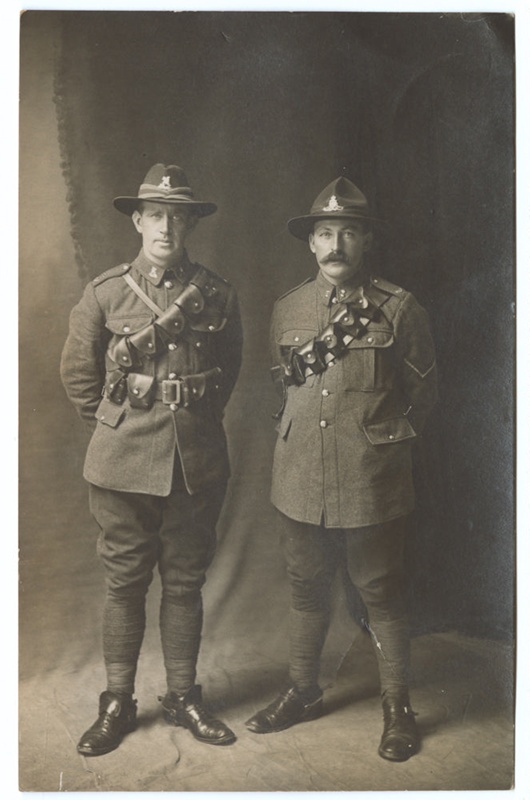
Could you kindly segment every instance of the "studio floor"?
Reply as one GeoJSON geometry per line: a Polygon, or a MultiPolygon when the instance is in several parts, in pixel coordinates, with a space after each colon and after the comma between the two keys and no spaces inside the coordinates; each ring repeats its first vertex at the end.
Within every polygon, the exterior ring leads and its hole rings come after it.
{"type": "Polygon", "coordinates": [[[157,576],[148,595],[146,633],[137,675],[138,727],[117,750],[102,757],[87,759],[76,752],[77,739],[96,718],[99,693],[106,687],[101,652],[100,618],[104,599],[104,580],[96,554],[97,529],[87,510],[87,487],[81,477],[84,447],[78,425],[65,404],[64,414],[42,412],[40,418],[30,416],[24,431],[20,515],[20,600],[19,787],[26,792],[230,791],[509,790],[513,780],[513,647],[507,643],[467,638],[452,631],[414,636],[412,643],[412,702],[422,736],[422,750],[405,764],[386,762],[376,754],[383,725],[371,638],[353,623],[338,592],[333,622],[323,655],[321,684],[325,690],[324,716],[277,734],[255,735],[245,729],[244,720],[274,697],[286,676],[288,587],[268,497],[270,446],[249,422],[239,423],[249,448],[240,452],[219,526],[219,547],[204,589],[205,622],[197,675],[207,704],[233,728],[239,738],[231,747],[214,747],[196,742],[188,731],[165,724],[157,697],[166,691],[157,624],[160,590],[157,576]],[[265,455],[261,461],[245,455],[258,451],[265,455]]]}
{"type": "Polygon", "coordinates": [[[262,671],[250,652],[241,652],[237,664],[222,657],[210,666],[204,688],[210,704],[237,733],[237,742],[229,747],[213,747],[196,742],[189,732],[166,725],[161,716],[157,695],[162,687],[153,678],[161,676],[156,654],[150,651],[141,661],[138,690],[139,712],[138,729],[124,739],[119,749],[103,757],[86,758],[76,754],[75,743],[85,727],[93,721],[102,678],[100,668],[94,662],[82,668],[58,669],[22,682],[20,789],[28,791],[268,791],[475,790],[510,789],[512,781],[512,722],[506,688],[500,679],[510,659],[510,651],[494,642],[473,641],[446,633],[415,638],[412,651],[416,675],[412,698],[423,740],[420,753],[406,763],[387,763],[376,754],[381,730],[381,716],[370,640],[362,633],[351,648],[332,687],[325,692],[325,714],[320,719],[299,725],[281,733],[258,736],[247,731],[243,721],[272,696],[283,674],[283,665],[264,657],[262,671]]]}

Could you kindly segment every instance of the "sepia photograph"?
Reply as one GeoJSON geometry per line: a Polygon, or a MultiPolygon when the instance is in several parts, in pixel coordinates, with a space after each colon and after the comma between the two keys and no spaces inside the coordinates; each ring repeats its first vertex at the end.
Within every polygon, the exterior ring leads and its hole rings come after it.
{"type": "Polygon", "coordinates": [[[20,792],[503,792],[515,789],[516,718],[515,305],[515,48],[516,14],[501,11],[125,10],[28,9],[19,19],[19,459],[18,784],[20,792]]]}

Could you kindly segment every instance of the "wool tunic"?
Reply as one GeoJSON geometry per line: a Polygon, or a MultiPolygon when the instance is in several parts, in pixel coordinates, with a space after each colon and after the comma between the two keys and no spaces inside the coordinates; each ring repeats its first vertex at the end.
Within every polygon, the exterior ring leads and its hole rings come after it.
{"type": "Polygon", "coordinates": [[[414,507],[411,448],[437,398],[435,353],[426,313],[411,293],[380,278],[367,276],[364,283],[334,287],[320,274],[290,291],[276,302],[271,323],[271,347],[274,364],[280,364],[286,353],[319,334],[329,322],[335,303],[362,304],[364,297],[379,309],[360,336],[349,343],[347,350],[319,374],[309,375],[301,385],[289,385],[285,404],[278,427],[278,436],[274,455],[271,498],[274,505],[291,519],[332,528],[355,528],[385,522],[409,513],[414,507]]]}
{"type": "Polygon", "coordinates": [[[219,378],[202,397],[189,405],[173,409],[160,399],[160,389],[150,408],[134,407],[128,397],[120,405],[112,401],[104,387],[119,367],[113,356],[117,344],[125,337],[145,329],[154,322],[156,315],[123,279],[128,272],[135,282],[162,311],[168,309],[189,283],[200,265],[190,263],[186,255],[182,263],[169,271],[151,264],[142,250],[135,261],[109,270],[88,284],[80,301],[71,312],[69,334],[62,354],[61,375],[68,396],[92,432],[84,467],[84,476],[90,483],[113,490],[166,496],[170,494],[176,457],[180,462],[187,490],[191,494],[227,480],[229,469],[226,439],[222,423],[223,410],[236,381],[241,364],[242,332],[236,292],[226,281],[208,270],[211,280],[222,284],[226,325],[216,332],[194,330],[190,324],[168,349],[156,358],[146,357],[134,373],[155,378],[155,391],[164,381],[197,374],[216,367],[221,369],[219,378]]]}

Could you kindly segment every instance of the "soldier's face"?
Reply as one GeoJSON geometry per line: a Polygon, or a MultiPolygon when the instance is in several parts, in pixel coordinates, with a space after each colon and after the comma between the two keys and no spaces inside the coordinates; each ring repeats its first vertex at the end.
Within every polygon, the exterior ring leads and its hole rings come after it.
{"type": "Polygon", "coordinates": [[[362,220],[340,219],[323,220],[315,223],[314,232],[309,235],[309,247],[316,257],[320,270],[331,284],[339,284],[353,277],[362,267],[365,252],[369,249],[372,239],[372,232],[366,232],[362,220]]]}
{"type": "Polygon", "coordinates": [[[141,234],[144,252],[148,259],[155,264],[163,267],[178,262],[183,255],[185,242],[187,235],[195,226],[197,217],[184,207],[152,202],[143,202],[139,210],[133,212],[132,219],[137,231],[141,234]]]}

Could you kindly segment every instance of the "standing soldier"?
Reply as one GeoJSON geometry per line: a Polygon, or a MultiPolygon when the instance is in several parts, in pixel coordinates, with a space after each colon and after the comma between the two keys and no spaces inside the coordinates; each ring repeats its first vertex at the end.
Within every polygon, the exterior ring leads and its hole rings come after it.
{"type": "Polygon", "coordinates": [[[339,177],[318,194],[309,215],[289,220],[289,232],[308,243],[318,263],[319,273],[277,300],[272,318],[271,341],[275,374],[284,393],[273,465],[272,502],[281,513],[284,550],[291,587],[289,684],[271,704],[247,721],[247,728],[256,733],[275,732],[321,715],[323,694],[318,684],[320,655],[329,625],[331,580],[340,561],[347,564],[350,577],[365,602],[378,663],[385,727],[378,751],[383,758],[402,762],[418,751],[419,739],[407,687],[409,639],[403,590],[403,554],[408,516],[414,506],[410,448],[436,400],[436,375],[434,351],[426,313],[409,292],[369,273],[364,260],[372,242],[371,217],[365,195],[349,180],[339,177]]]}
{"type": "Polygon", "coordinates": [[[104,565],[107,590],[103,621],[103,648],[108,688],[100,695],[98,719],[80,739],[77,750],[85,756],[102,755],[115,749],[136,724],[135,676],[145,625],[145,599],[156,565],[161,577],[160,631],[168,690],[161,703],[166,721],[189,729],[197,740],[216,745],[232,744],[236,736],[223,722],[213,718],[201,704],[201,687],[194,682],[202,625],[202,587],[216,548],[215,526],[223,504],[229,472],[226,440],[222,424],[223,411],[237,379],[241,360],[242,333],[235,291],[224,279],[188,258],[184,241],[200,219],[217,211],[214,203],[196,200],[181,168],[157,164],[150,169],[136,197],[117,197],[114,206],[131,217],[143,246],[135,261],[112,268],[92,281],[71,314],[69,335],[62,355],[61,376],[69,398],[92,432],[83,473],[89,484],[90,509],[101,530],[97,549],[104,565]]]}

